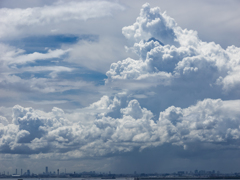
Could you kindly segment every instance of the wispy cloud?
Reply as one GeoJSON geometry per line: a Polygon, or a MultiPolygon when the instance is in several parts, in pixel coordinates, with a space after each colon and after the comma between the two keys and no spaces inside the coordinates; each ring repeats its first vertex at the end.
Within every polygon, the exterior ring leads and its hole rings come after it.
{"type": "Polygon", "coordinates": [[[44,26],[58,23],[64,21],[77,20],[81,20],[85,21],[92,18],[99,18],[112,15],[113,11],[119,10],[121,11],[125,9],[124,7],[115,2],[105,1],[69,1],[66,3],[61,2],[63,1],[59,1],[51,5],[40,7],[36,7],[24,9],[17,9],[19,8],[14,9],[2,8],[0,11],[1,20],[0,18],[0,38],[11,38],[11,37],[22,33],[26,33],[28,28],[32,26],[36,26],[41,29],[44,29],[44,26]]]}

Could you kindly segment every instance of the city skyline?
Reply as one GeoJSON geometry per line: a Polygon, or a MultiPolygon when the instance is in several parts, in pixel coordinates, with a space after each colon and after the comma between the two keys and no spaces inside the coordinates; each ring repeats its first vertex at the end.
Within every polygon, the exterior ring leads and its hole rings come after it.
{"type": "Polygon", "coordinates": [[[59,173],[66,172],[92,171],[101,172],[128,173],[138,172],[153,173],[173,172],[200,169],[213,169],[224,173],[239,172],[240,162],[239,150],[240,146],[240,28],[240,1],[236,0],[181,0],[151,0],[147,1],[139,0],[130,1],[126,0],[71,0],[67,1],[57,0],[0,0],[0,7],[0,170],[13,173],[26,173],[48,173],[59,169],[59,173]]]}
{"type": "MultiPolygon", "coordinates": [[[[36,175],[52,175],[56,176],[70,174],[83,174],[102,175],[111,175],[111,174],[128,175],[139,176],[145,174],[153,174],[158,175],[169,174],[173,174],[184,175],[182,174],[189,175],[227,175],[230,173],[223,172],[219,172],[221,171],[213,169],[211,170],[199,169],[201,170],[195,169],[188,170],[182,171],[184,170],[178,170],[174,172],[157,172],[153,173],[143,172],[139,172],[135,171],[131,173],[121,173],[123,172],[117,173],[111,173],[111,171],[102,172],[98,172],[94,170],[90,171],[83,171],[79,170],[75,171],[70,171],[68,172],[66,168],[60,170],[59,168],[55,169],[56,168],[51,167],[49,171],[48,166],[45,166],[42,172],[34,173],[36,172],[31,171],[31,169],[26,169],[25,173],[23,168],[19,169],[20,170],[20,174],[17,167],[15,170],[15,173],[12,173],[8,171],[0,170],[0,175],[11,175],[32,176],[33,174],[36,175]]],[[[240,175],[240,171],[236,172],[231,172],[230,174],[238,174],[239,177],[240,175]]]]}
{"type": "MultiPolygon", "coordinates": [[[[85,174],[100,175],[108,175],[117,174],[115,173],[111,173],[111,171],[106,172],[102,172],[90,171],[88,172],[79,170],[78,172],[74,171],[72,172],[68,172],[67,173],[66,168],[61,171],[59,171],[59,169],[54,170],[56,169],[50,168],[53,170],[48,171],[48,166],[45,166],[45,171],[43,171],[40,173],[36,173],[31,171],[31,169],[26,169],[25,173],[24,171],[21,167],[20,172],[22,173],[18,173],[18,169],[15,169],[15,173],[11,173],[3,171],[4,172],[0,172],[0,175],[13,175],[13,176],[17,175],[26,176],[39,175],[54,175],[59,176],[57,175],[74,174],[80,174],[87,175],[85,174]]],[[[139,172],[135,171],[131,173],[120,173],[118,174],[127,175],[136,175],[140,176],[144,174],[154,174],[159,175],[168,174],[176,174],[181,175],[185,174],[199,175],[205,175],[210,174],[214,175],[227,174],[229,173],[221,173],[220,171],[216,170],[202,170],[194,169],[196,170],[182,171],[181,170],[174,172],[168,172],[156,173],[158,172],[153,173],[139,172]]],[[[240,174],[240,170],[239,172],[230,172],[233,174],[235,173],[240,174]]]]}

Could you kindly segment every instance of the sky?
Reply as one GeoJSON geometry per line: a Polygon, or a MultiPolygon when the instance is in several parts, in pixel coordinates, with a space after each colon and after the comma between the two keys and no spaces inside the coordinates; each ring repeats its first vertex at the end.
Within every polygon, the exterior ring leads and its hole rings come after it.
{"type": "Polygon", "coordinates": [[[159,173],[179,171],[209,170],[218,170],[222,172],[239,172],[240,158],[240,45],[239,0],[201,0],[193,1],[187,0],[149,1],[135,0],[131,1],[123,0],[106,1],[100,0],[87,1],[37,0],[0,0],[0,168],[0,172],[14,173],[16,168],[38,173],[42,173],[47,165],[50,172],[59,169],[62,173],[67,167],[67,172],[77,172],[88,171],[120,173],[159,173]]]}

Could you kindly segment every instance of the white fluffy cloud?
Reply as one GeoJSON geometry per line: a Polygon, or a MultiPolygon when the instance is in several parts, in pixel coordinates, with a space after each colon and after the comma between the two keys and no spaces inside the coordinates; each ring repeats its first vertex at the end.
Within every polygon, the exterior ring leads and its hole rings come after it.
{"type": "MultiPolygon", "coordinates": [[[[7,153],[20,154],[23,152],[27,154],[34,154],[42,152],[46,153],[51,157],[53,153],[57,153],[64,158],[100,156],[111,153],[132,151],[135,148],[143,149],[147,147],[158,146],[167,143],[182,146],[186,148],[193,143],[197,142],[201,144],[208,143],[222,145],[224,149],[225,144],[234,147],[238,147],[240,136],[240,114],[238,108],[240,104],[240,100],[232,101],[228,101],[205,99],[204,101],[200,101],[196,104],[187,108],[183,108],[172,106],[160,113],[159,118],[156,122],[152,120],[153,114],[145,108],[142,108],[137,100],[131,100],[126,107],[120,109],[121,114],[121,118],[113,118],[106,115],[102,116],[100,112],[95,112],[95,119],[87,124],[72,121],[66,118],[67,115],[60,108],[54,108],[48,113],[30,108],[24,108],[18,105],[13,108],[13,124],[8,124],[4,118],[1,118],[1,143],[0,148],[2,153],[7,153]]],[[[115,96],[115,100],[111,100],[106,96],[97,103],[92,104],[89,108],[100,109],[107,111],[111,108],[114,112],[113,106],[120,106],[115,96]],[[105,103],[110,101],[112,103],[105,103]]]]}
{"type": "Polygon", "coordinates": [[[176,24],[173,19],[166,15],[166,13],[161,13],[159,8],[150,8],[149,4],[145,4],[139,16],[134,24],[123,28],[123,34],[128,38],[134,42],[133,46],[126,49],[134,52],[139,56],[139,59],[128,58],[111,65],[110,69],[106,74],[108,78],[105,83],[112,88],[121,89],[127,92],[127,99],[137,98],[141,105],[149,109],[154,115],[154,119],[156,120],[160,112],[171,106],[175,106],[185,108],[191,106],[200,100],[202,101],[207,98],[218,99],[240,99],[239,88],[239,74],[240,60],[239,56],[240,48],[233,46],[224,49],[219,45],[212,42],[209,43],[201,41],[198,37],[196,32],[191,30],[183,29],[176,24]],[[161,38],[161,33],[157,34],[158,28],[162,28],[171,32],[174,42],[168,42],[161,38]],[[159,23],[159,26],[155,25],[152,21],[159,23]],[[170,26],[167,22],[172,22],[170,26]],[[159,19],[160,16],[161,21],[154,19],[159,19]]]}
{"type": "MultiPolygon", "coordinates": [[[[206,86],[216,86],[220,85],[225,91],[231,91],[231,89],[238,88],[239,84],[238,77],[239,73],[240,61],[239,55],[240,49],[234,46],[229,47],[225,50],[213,42],[207,43],[200,40],[197,35],[197,32],[191,30],[183,29],[177,25],[175,21],[164,13],[161,13],[159,8],[150,8],[149,4],[145,4],[142,9],[140,15],[133,25],[123,28],[123,33],[125,37],[134,41],[135,42],[133,47],[127,49],[138,54],[140,59],[136,60],[130,58],[112,64],[109,71],[106,73],[108,77],[107,81],[120,79],[137,81],[145,79],[155,79],[155,85],[167,85],[171,86],[179,81],[187,84],[202,83],[206,86]]],[[[179,84],[179,86],[183,86],[183,84],[179,84]]]]}
{"type": "Polygon", "coordinates": [[[173,28],[176,26],[175,20],[166,15],[166,13],[161,14],[159,9],[158,7],[154,8],[150,8],[150,5],[146,3],[146,4],[143,5],[139,16],[134,24],[128,27],[123,27],[122,31],[126,38],[130,39],[134,42],[138,42],[143,39],[146,40],[150,39],[150,38],[154,37],[158,39],[165,44],[173,44],[177,43],[177,40],[175,36],[173,28]]]}

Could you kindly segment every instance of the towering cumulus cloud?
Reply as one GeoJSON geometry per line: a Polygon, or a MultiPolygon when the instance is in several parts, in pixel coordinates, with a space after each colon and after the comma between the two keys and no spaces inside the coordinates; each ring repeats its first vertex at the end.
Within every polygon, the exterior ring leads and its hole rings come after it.
{"type": "Polygon", "coordinates": [[[184,29],[178,26],[174,19],[161,12],[159,8],[150,8],[150,4],[143,4],[139,17],[134,24],[123,28],[122,33],[132,43],[132,47],[127,47],[127,51],[133,51],[138,55],[139,59],[128,58],[116,63],[112,63],[107,75],[105,86],[110,87],[114,90],[112,95],[104,96],[98,101],[85,108],[77,110],[71,113],[65,113],[62,109],[54,108],[48,113],[30,108],[25,108],[18,105],[13,107],[12,123],[8,123],[6,117],[0,117],[0,152],[12,154],[31,154],[30,156],[35,158],[48,157],[64,159],[101,156],[127,152],[137,149],[141,151],[146,148],[152,148],[166,144],[170,144],[174,146],[181,146],[184,150],[191,149],[196,143],[203,148],[239,148],[240,140],[240,48],[233,46],[224,49],[219,45],[212,42],[204,42],[199,39],[196,31],[184,29]]]}

